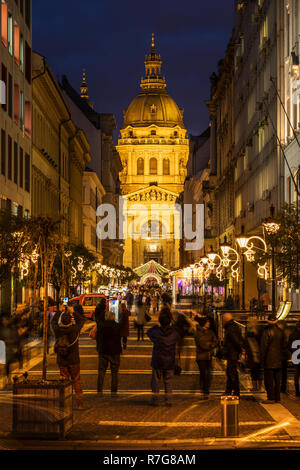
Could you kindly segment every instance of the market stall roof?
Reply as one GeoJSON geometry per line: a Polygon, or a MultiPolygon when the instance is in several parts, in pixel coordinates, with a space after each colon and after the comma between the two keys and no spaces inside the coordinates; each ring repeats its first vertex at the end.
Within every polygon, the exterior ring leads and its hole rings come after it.
{"type": "Polygon", "coordinates": [[[166,268],[153,260],[151,260],[145,264],[133,269],[133,270],[140,278],[144,278],[146,276],[150,278],[152,274],[154,278],[160,277],[160,278],[168,275],[170,271],[166,268]]]}

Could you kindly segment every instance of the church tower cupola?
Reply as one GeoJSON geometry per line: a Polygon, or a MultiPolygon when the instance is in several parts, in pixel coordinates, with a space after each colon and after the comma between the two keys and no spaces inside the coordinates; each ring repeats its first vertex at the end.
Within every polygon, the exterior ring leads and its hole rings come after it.
{"type": "Polygon", "coordinates": [[[151,51],[146,57],[145,62],[145,77],[141,81],[141,87],[143,90],[154,89],[164,90],[166,87],[165,78],[161,76],[161,67],[162,63],[160,55],[155,51],[155,45],[154,34],[152,34],[152,38],[151,51]]]}
{"type": "Polygon", "coordinates": [[[82,81],[80,89],[81,93],[80,94],[81,98],[87,100],[87,101],[89,100],[88,91],[88,86],[86,80],[86,73],[84,68],[83,70],[83,74],[82,81]]]}

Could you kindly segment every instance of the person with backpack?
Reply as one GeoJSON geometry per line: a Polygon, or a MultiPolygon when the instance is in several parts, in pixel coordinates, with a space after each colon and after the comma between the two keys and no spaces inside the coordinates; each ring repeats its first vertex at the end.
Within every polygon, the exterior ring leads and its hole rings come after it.
{"type": "Polygon", "coordinates": [[[57,355],[57,364],[58,364],[61,376],[66,380],[70,380],[72,381],[76,397],[77,409],[83,409],[83,395],[80,377],[79,335],[85,321],[85,319],[79,313],[75,311],[72,305],[69,302],[67,306],[60,306],[60,308],[54,315],[52,319],[51,324],[56,339],[55,343],[54,350],[57,355]]]}
{"type": "Polygon", "coordinates": [[[265,387],[267,394],[267,400],[261,402],[267,404],[280,403],[281,379],[282,363],[284,359],[286,348],[284,332],[282,330],[278,325],[278,321],[275,315],[271,314],[268,318],[268,325],[264,330],[262,335],[260,347],[261,355],[261,362],[264,369],[264,377],[265,387]]]}
{"type": "Polygon", "coordinates": [[[227,377],[225,395],[231,395],[240,396],[240,389],[238,369],[238,362],[241,355],[244,350],[243,347],[243,340],[240,329],[238,325],[234,320],[232,314],[228,312],[224,314],[223,318],[224,322],[224,326],[225,332],[223,344],[223,351],[224,357],[227,361],[226,372],[227,377]]]}
{"type": "Polygon", "coordinates": [[[209,393],[211,381],[212,355],[218,344],[218,340],[214,332],[211,328],[209,319],[207,317],[199,318],[198,323],[194,337],[196,346],[196,361],[199,368],[200,378],[200,387],[203,394],[204,399],[209,397],[209,393]]]}
{"type": "Polygon", "coordinates": [[[152,368],[152,378],[151,382],[152,392],[152,399],[150,403],[153,406],[158,406],[158,402],[161,376],[163,378],[165,389],[165,406],[171,406],[172,387],[171,382],[174,375],[176,351],[176,345],[180,338],[178,331],[171,325],[172,319],[172,314],[166,309],[160,312],[159,319],[160,326],[156,325],[147,331],[147,335],[153,344],[152,360],[151,364],[152,368]]]}
{"type": "Polygon", "coordinates": [[[113,398],[117,397],[118,385],[118,373],[120,365],[120,356],[122,352],[121,339],[121,333],[119,324],[115,320],[115,313],[110,311],[106,313],[106,319],[101,323],[101,327],[97,331],[98,338],[97,341],[97,349],[99,357],[98,366],[98,373],[97,390],[100,395],[102,395],[105,375],[108,365],[110,365],[111,373],[111,397],[113,398]]]}

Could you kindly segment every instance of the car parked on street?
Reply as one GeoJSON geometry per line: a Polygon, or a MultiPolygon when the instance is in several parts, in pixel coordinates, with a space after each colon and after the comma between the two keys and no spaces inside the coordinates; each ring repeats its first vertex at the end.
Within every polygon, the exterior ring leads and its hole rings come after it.
{"type": "Polygon", "coordinates": [[[106,296],[104,294],[98,293],[86,293],[86,294],[79,295],[81,296],[71,298],[70,301],[73,305],[77,304],[82,306],[85,318],[93,319],[94,314],[95,310],[96,307],[101,298],[105,298],[107,300],[106,296]]]}

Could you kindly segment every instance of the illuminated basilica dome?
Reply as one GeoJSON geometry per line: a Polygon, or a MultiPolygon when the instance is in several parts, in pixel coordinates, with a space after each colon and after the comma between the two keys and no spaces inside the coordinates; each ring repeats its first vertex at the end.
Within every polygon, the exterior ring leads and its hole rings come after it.
{"type": "Polygon", "coordinates": [[[155,48],[153,35],[151,52],[145,56],[145,76],[141,81],[141,91],[124,113],[124,123],[120,130],[117,148],[123,167],[120,177],[122,195],[126,201],[127,221],[123,228],[125,234],[124,257],[124,265],[134,268],[149,262],[153,261],[169,268],[179,266],[179,237],[175,235],[176,228],[179,224],[176,218],[176,201],[183,189],[187,172],[186,168],[189,150],[189,142],[183,122],[183,113],[165,90],[166,86],[165,78],[161,76],[161,59],[155,48]],[[170,235],[158,238],[151,233],[146,236],[142,232],[142,227],[148,227],[151,213],[151,226],[161,227],[162,232],[170,235]],[[133,228],[132,222],[136,219],[132,212],[137,204],[142,208],[140,216],[137,221],[137,227],[133,228]],[[166,213],[170,219],[170,224],[166,225],[163,221],[166,213]],[[128,230],[134,231],[128,235],[128,230]]]}
{"type": "Polygon", "coordinates": [[[134,127],[143,127],[152,124],[164,127],[170,127],[178,125],[184,129],[183,120],[183,111],[179,109],[176,103],[165,91],[166,86],[165,79],[161,77],[161,66],[162,62],[159,54],[156,53],[154,45],[154,36],[152,39],[152,46],[150,54],[146,55],[145,66],[145,78],[142,79],[141,84],[142,92],[133,100],[124,114],[124,121],[122,129],[130,125],[134,127]]]}

